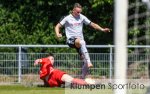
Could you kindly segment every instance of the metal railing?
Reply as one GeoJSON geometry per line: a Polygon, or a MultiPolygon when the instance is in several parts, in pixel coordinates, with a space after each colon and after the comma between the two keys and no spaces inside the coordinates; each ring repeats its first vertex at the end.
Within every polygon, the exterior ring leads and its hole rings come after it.
{"type": "MultiPolygon", "coordinates": [[[[82,64],[77,53],[74,51],[72,52],[70,48],[66,45],[0,45],[0,51],[2,47],[3,48],[13,48],[18,49],[18,52],[6,51],[4,51],[0,52],[0,83],[21,83],[33,78],[34,76],[34,81],[36,82],[40,81],[38,77],[38,72],[39,66],[37,67],[33,67],[33,63],[35,59],[40,58],[45,56],[46,52],[33,52],[35,51],[29,52],[24,52],[21,50],[25,48],[30,49],[44,48],[48,49],[49,48],[56,49],[51,51],[54,52],[55,58],[56,60],[55,67],[65,71],[73,76],[78,77],[80,77],[82,64]],[[61,49],[65,49],[60,53],[56,50],[61,49]],[[7,80],[10,79],[12,80],[7,80]]],[[[114,71],[114,45],[87,45],[91,59],[92,63],[93,61],[94,66],[90,71],[90,73],[93,77],[98,78],[104,77],[106,79],[113,79],[114,71]],[[102,51],[105,50],[105,52],[102,51]]],[[[138,78],[143,77],[148,78],[148,73],[149,57],[149,53],[145,52],[144,51],[150,49],[150,46],[130,45],[129,44],[128,49],[132,49],[132,53],[128,53],[128,74],[127,74],[129,78],[138,78]],[[137,49],[135,53],[133,49],[137,49]],[[141,52],[141,48],[142,50],[143,52],[141,52]]]]}

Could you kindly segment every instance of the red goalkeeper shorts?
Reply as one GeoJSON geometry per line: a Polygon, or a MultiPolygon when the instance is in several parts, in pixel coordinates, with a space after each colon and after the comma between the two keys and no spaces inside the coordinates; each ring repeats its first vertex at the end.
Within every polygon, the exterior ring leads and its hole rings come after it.
{"type": "Polygon", "coordinates": [[[66,74],[66,73],[60,70],[55,69],[50,75],[48,79],[48,84],[49,82],[50,87],[60,87],[62,83],[63,85],[64,83],[61,79],[64,74],[66,74]]]}

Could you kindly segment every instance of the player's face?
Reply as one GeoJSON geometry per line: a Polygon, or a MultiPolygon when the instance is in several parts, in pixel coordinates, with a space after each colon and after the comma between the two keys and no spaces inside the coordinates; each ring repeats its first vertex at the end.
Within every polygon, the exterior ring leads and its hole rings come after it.
{"type": "Polygon", "coordinates": [[[55,57],[51,56],[49,58],[51,62],[52,66],[54,63],[54,58],[55,57]]]}
{"type": "Polygon", "coordinates": [[[73,13],[73,14],[75,17],[79,16],[82,11],[82,9],[77,7],[78,8],[74,8],[73,13]]]}

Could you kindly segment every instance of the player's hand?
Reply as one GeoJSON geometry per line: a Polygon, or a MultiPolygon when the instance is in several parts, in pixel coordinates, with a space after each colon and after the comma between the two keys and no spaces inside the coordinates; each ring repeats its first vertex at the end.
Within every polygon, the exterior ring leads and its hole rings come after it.
{"type": "Polygon", "coordinates": [[[57,37],[60,38],[62,37],[62,34],[57,34],[57,37]]]}
{"type": "Polygon", "coordinates": [[[40,60],[38,59],[34,61],[34,66],[38,65],[40,60]]]}
{"type": "Polygon", "coordinates": [[[102,31],[105,32],[110,32],[110,29],[108,28],[103,28],[102,31]]]}
{"type": "Polygon", "coordinates": [[[62,33],[61,35],[60,33],[56,35],[56,36],[59,41],[62,37],[62,33]]]}

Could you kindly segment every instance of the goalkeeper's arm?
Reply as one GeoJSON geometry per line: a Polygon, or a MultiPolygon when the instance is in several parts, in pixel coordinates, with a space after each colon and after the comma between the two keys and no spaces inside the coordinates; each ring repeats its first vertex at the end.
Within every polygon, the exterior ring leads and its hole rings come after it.
{"type": "Polygon", "coordinates": [[[34,62],[34,66],[35,66],[42,62],[42,59],[36,59],[34,62]]]}

